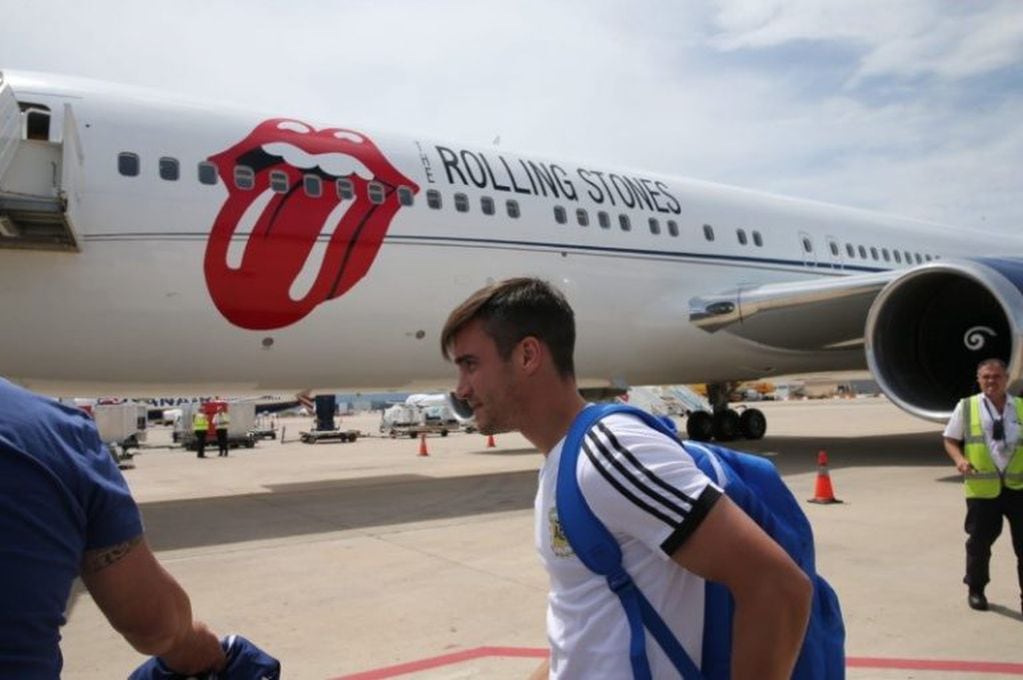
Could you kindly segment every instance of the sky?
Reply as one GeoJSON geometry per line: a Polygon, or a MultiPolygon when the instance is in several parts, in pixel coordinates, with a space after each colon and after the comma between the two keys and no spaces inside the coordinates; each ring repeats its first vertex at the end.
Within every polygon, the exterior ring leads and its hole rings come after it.
{"type": "Polygon", "coordinates": [[[574,161],[677,175],[978,229],[1019,233],[1023,224],[1023,1],[943,0],[524,0],[228,1],[0,0],[0,68],[54,72],[157,88],[270,113],[360,129],[387,130],[574,161]]]}

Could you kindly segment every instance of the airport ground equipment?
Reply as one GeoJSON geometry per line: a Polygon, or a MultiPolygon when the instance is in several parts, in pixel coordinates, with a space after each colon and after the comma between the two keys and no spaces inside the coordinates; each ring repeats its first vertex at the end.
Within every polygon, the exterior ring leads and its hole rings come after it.
{"type": "Polygon", "coordinates": [[[206,414],[210,425],[206,435],[206,446],[217,447],[216,432],[212,425],[214,415],[225,410],[230,416],[228,431],[228,445],[232,448],[254,448],[257,439],[253,432],[255,425],[255,405],[251,402],[232,402],[217,400],[212,400],[199,404],[184,404],[181,408],[182,413],[176,424],[172,437],[174,441],[180,443],[186,450],[197,450],[197,442],[192,426],[192,420],[197,408],[201,408],[206,414]]]}
{"type": "Polygon", "coordinates": [[[379,431],[393,438],[403,436],[413,438],[425,434],[438,434],[445,437],[450,432],[457,432],[463,427],[444,400],[444,395],[411,395],[405,402],[392,405],[382,412],[379,431]]]}
{"type": "Polygon", "coordinates": [[[133,457],[132,449],[138,449],[145,440],[147,432],[147,406],[136,402],[115,400],[107,401],[101,400],[89,408],[94,419],[101,439],[108,448],[119,467],[127,468],[132,466],[130,462],[133,457]]]}
{"type": "Polygon", "coordinates": [[[356,441],[359,435],[359,430],[343,430],[339,428],[335,420],[336,410],[336,397],[333,393],[324,395],[316,395],[315,400],[316,421],[312,430],[299,433],[301,443],[313,444],[323,441],[331,441],[352,442],[356,441]]]}

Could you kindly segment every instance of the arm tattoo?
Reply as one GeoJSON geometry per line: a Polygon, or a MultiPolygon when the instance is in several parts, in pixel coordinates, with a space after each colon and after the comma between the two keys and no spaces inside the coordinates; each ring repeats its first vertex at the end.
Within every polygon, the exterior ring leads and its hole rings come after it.
{"type": "Polygon", "coordinates": [[[91,574],[99,571],[117,562],[127,554],[143,540],[141,534],[117,545],[86,551],[83,557],[82,574],[91,574]]]}

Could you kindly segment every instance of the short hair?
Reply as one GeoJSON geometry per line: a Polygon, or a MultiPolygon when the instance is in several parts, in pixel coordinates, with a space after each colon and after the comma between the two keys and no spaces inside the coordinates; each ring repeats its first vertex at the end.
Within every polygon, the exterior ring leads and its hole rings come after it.
{"type": "Polygon", "coordinates": [[[977,366],[977,370],[978,374],[984,367],[991,365],[998,366],[1002,371],[1007,373],[1007,363],[1001,359],[992,357],[982,360],[977,366]]]}
{"type": "Polygon", "coordinates": [[[562,293],[544,280],[528,277],[519,277],[496,282],[475,292],[451,312],[442,330],[440,339],[442,356],[447,360],[451,360],[449,349],[456,334],[470,322],[480,320],[487,335],[493,339],[501,359],[508,360],[515,346],[524,338],[532,336],[544,343],[550,351],[555,369],[562,378],[574,377],[574,363],[575,327],[574,312],[562,293]]]}

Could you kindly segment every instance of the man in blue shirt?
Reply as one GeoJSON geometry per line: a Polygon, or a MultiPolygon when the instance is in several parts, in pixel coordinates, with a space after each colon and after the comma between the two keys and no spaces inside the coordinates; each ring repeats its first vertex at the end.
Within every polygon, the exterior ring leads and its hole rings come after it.
{"type": "Polygon", "coordinates": [[[170,668],[187,675],[223,667],[225,658],[217,637],[203,623],[193,620],[189,598],[174,578],[161,567],[145,541],[140,514],[126,484],[87,414],[26,391],[0,378],[0,677],[51,680],[61,677],[60,629],[73,580],[79,576],[113,627],[140,653],[160,656],[170,668]]]}

